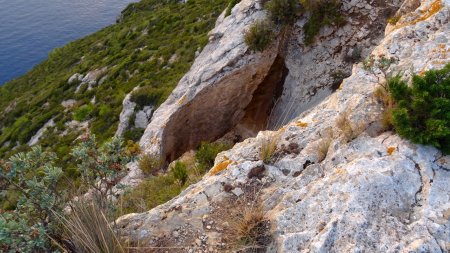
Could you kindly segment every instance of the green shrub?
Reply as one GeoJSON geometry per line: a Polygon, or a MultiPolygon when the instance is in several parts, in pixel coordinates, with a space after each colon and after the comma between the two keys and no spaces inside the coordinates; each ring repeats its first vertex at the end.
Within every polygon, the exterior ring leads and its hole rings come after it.
{"type": "Polygon", "coordinates": [[[146,86],[138,89],[131,94],[131,101],[136,103],[137,104],[141,107],[152,105],[159,105],[163,102],[162,99],[164,97],[165,89],[163,88],[155,88],[150,86],[146,86]]]}
{"type": "Polygon", "coordinates": [[[123,133],[123,138],[126,140],[131,140],[136,142],[139,141],[143,134],[145,130],[145,129],[138,128],[135,128],[128,130],[123,133]]]}
{"type": "Polygon", "coordinates": [[[188,178],[187,165],[180,161],[177,161],[173,167],[172,170],[173,175],[176,180],[177,180],[183,185],[185,184],[188,178]]]}
{"type": "Polygon", "coordinates": [[[225,17],[229,16],[230,14],[231,16],[231,12],[234,6],[240,2],[240,0],[230,0],[230,1],[227,7],[225,17]]]}
{"type": "Polygon", "coordinates": [[[135,188],[130,191],[125,193],[121,198],[119,202],[119,205],[121,208],[118,215],[122,215],[134,212],[143,212],[153,208],[170,200],[176,196],[180,194],[183,188],[171,174],[167,174],[149,178],[143,181],[135,188]]]}
{"type": "Polygon", "coordinates": [[[302,9],[300,4],[299,4],[298,0],[272,0],[266,3],[265,8],[269,13],[269,15],[272,21],[277,24],[288,24],[294,22],[297,17],[300,13],[302,9]]]}
{"type": "Polygon", "coordinates": [[[398,76],[388,80],[388,85],[389,91],[396,105],[394,107],[392,114],[392,119],[395,130],[401,136],[419,144],[432,145],[440,149],[446,154],[450,154],[450,63],[440,70],[433,70],[427,71],[423,77],[415,75],[412,80],[412,88],[398,76]]]}
{"type": "Polygon", "coordinates": [[[387,19],[387,22],[392,25],[396,25],[400,19],[402,17],[399,15],[395,15],[387,19]]]}
{"type": "Polygon", "coordinates": [[[83,183],[86,189],[81,190],[85,190],[91,189],[98,205],[106,210],[106,207],[110,208],[108,196],[112,195],[113,188],[116,184],[118,179],[124,175],[126,164],[132,160],[131,156],[125,152],[123,141],[118,138],[113,138],[101,145],[96,140],[95,136],[91,135],[80,137],[81,142],[73,149],[71,153],[76,163],[78,171],[80,172],[83,183]]]}
{"type": "MultiPolygon", "coordinates": [[[[40,146],[35,146],[29,152],[16,154],[6,162],[0,162],[0,178],[6,183],[6,187],[2,187],[1,196],[7,196],[9,191],[13,191],[17,200],[14,210],[7,212],[0,211],[0,248],[2,252],[51,252],[53,245],[52,241],[62,241],[61,234],[60,219],[63,215],[63,210],[73,197],[62,183],[63,169],[54,165],[58,159],[55,153],[45,152],[40,146]]],[[[106,213],[110,211],[109,197],[112,188],[116,183],[130,157],[123,152],[121,139],[113,139],[99,147],[95,140],[95,136],[84,136],[81,141],[72,151],[73,158],[81,175],[81,185],[82,192],[76,191],[75,196],[84,193],[88,188],[92,190],[93,201],[106,213]]]]}
{"type": "Polygon", "coordinates": [[[84,105],[75,110],[74,114],[73,115],[74,120],[79,121],[84,121],[92,117],[93,115],[94,109],[94,105],[90,104],[86,104],[88,105],[84,105]]]}
{"type": "Polygon", "coordinates": [[[245,42],[249,48],[253,51],[257,51],[261,52],[263,51],[269,46],[273,39],[274,33],[273,35],[273,30],[272,26],[268,21],[262,20],[258,20],[252,25],[246,33],[245,36],[245,42]]]}
{"type": "Polygon", "coordinates": [[[6,195],[8,190],[13,190],[18,194],[17,199],[18,200],[16,208],[10,212],[0,212],[0,248],[6,252],[31,252],[43,250],[52,246],[47,236],[56,236],[57,232],[57,224],[54,213],[63,210],[65,191],[58,191],[57,188],[61,180],[63,173],[61,168],[53,166],[56,160],[55,154],[43,151],[41,147],[33,147],[31,151],[27,153],[20,153],[12,157],[9,162],[0,164],[0,176],[7,184],[6,190],[1,191],[2,195],[6,195]],[[36,173],[34,177],[27,177],[32,173],[36,173]]]}
{"type": "Polygon", "coordinates": [[[211,143],[203,142],[200,146],[198,150],[195,155],[196,162],[198,163],[201,170],[205,171],[209,169],[214,165],[214,161],[218,153],[219,153],[228,149],[229,149],[229,146],[222,144],[211,143]]]}
{"type": "Polygon", "coordinates": [[[156,175],[157,172],[161,169],[162,165],[162,163],[160,157],[155,155],[145,154],[139,159],[138,165],[142,172],[147,175],[156,175]]]}
{"type": "Polygon", "coordinates": [[[304,39],[306,45],[313,43],[315,36],[319,33],[321,28],[327,25],[335,25],[340,26],[345,24],[345,20],[340,10],[342,3],[338,0],[320,0],[316,1],[310,0],[302,0],[301,2],[305,9],[311,13],[311,16],[307,23],[304,25],[305,41],[304,39]]]}

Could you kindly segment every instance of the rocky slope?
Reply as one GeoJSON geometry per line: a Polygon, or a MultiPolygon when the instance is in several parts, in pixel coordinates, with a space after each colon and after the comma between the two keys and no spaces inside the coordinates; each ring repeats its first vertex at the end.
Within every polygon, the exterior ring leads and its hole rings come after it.
{"type": "MultiPolygon", "coordinates": [[[[284,84],[280,103],[276,104],[277,115],[289,114],[297,117],[279,130],[259,132],[256,138],[247,139],[217,157],[215,165],[202,181],[191,186],[175,199],[145,213],[126,215],[117,221],[121,234],[132,243],[141,246],[170,247],[173,252],[212,252],[220,250],[231,250],[233,221],[235,215],[248,207],[261,204],[268,221],[266,228],[269,235],[263,245],[271,252],[449,252],[450,245],[450,158],[434,148],[413,144],[384,129],[381,122],[384,107],[373,93],[384,80],[383,70],[367,71],[361,63],[354,65],[350,76],[343,81],[335,92],[329,96],[330,76],[325,74],[340,68],[346,70],[342,58],[354,44],[364,46],[363,54],[368,54],[371,44],[378,43],[371,53],[375,58],[386,57],[395,59],[387,74],[401,73],[406,78],[430,69],[443,67],[450,59],[450,0],[408,0],[403,3],[392,3],[402,16],[397,25],[388,25],[384,39],[376,35],[382,12],[376,1],[345,1],[344,8],[366,15],[366,19],[349,22],[355,28],[323,29],[319,40],[308,48],[296,42],[302,37],[300,29],[305,20],[297,21],[288,40],[279,39],[266,53],[251,54],[243,43],[242,34],[251,22],[266,15],[256,0],[244,0],[233,9],[231,16],[219,18],[216,27],[211,33],[210,42],[170,97],[156,112],[141,141],[146,152],[162,153],[169,162],[198,144],[199,140],[218,138],[240,125],[252,100],[252,95],[265,80],[277,85],[284,84]],[[260,151],[268,143],[276,143],[276,150],[270,161],[261,161],[260,151]],[[295,110],[289,110],[290,103],[295,105],[295,110]]],[[[272,103],[270,98],[265,105],[272,103]]]]}

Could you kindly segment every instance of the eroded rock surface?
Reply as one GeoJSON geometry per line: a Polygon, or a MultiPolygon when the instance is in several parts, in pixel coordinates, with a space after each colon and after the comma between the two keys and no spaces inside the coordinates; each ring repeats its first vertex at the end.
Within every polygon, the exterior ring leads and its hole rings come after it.
{"type": "Polygon", "coordinates": [[[136,103],[132,102],[131,99],[131,91],[130,93],[126,95],[122,103],[122,110],[120,114],[118,127],[115,134],[116,137],[121,137],[125,131],[129,128],[130,120],[130,119],[134,113],[136,107],[136,103]]]}
{"type": "Polygon", "coordinates": [[[301,113],[311,108],[319,103],[336,89],[345,77],[350,76],[353,63],[358,62],[366,58],[383,37],[388,17],[392,16],[399,7],[402,1],[397,0],[383,1],[345,0],[342,3],[342,10],[345,16],[346,24],[340,27],[327,26],[323,29],[312,44],[306,46],[303,42],[305,36],[303,28],[308,18],[299,19],[294,26],[290,39],[287,44],[286,63],[289,73],[284,84],[283,92],[274,110],[270,125],[278,127],[296,117],[301,113]]]}
{"type": "Polygon", "coordinates": [[[262,53],[251,53],[244,41],[244,33],[254,21],[265,17],[266,15],[258,1],[244,0],[235,6],[230,16],[226,17],[222,14],[218,19],[216,27],[210,33],[210,41],[197,58],[191,69],[182,79],[168,99],[155,113],[140,142],[146,152],[161,154],[166,161],[170,162],[192,148],[196,147],[202,141],[214,140],[220,137],[236,125],[245,115],[245,109],[252,99],[252,95],[259,85],[265,78],[278,54],[278,41],[268,50],[262,53]]]}
{"type": "MultiPolygon", "coordinates": [[[[176,198],[145,213],[131,214],[120,218],[117,222],[121,234],[131,242],[157,245],[170,242],[170,246],[182,247],[186,250],[209,252],[222,249],[233,206],[225,204],[248,195],[247,187],[254,184],[259,188],[254,197],[260,200],[270,221],[273,240],[267,250],[273,252],[450,252],[450,158],[434,148],[413,144],[383,129],[381,122],[383,107],[373,94],[385,77],[379,72],[366,71],[360,63],[353,67],[351,76],[343,81],[338,90],[318,105],[296,118],[293,122],[274,132],[260,132],[256,138],[247,139],[217,157],[215,167],[198,183],[191,186],[176,198]],[[277,140],[277,148],[269,164],[263,164],[260,158],[261,147],[269,139],[277,140]]],[[[406,14],[373,51],[375,58],[383,56],[396,58],[396,62],[389,68],[389,73],[403,73],[405,78],[415,73],[441,67],[450,61],[450,2],[425,0],[417,10],[406,14]]],[[[186,93],[191,94],[186,85],[178,88],[167,104],[173,104],[186,93]]],[[[170,122],[169,110],[157,112],[157,118],[162,120],[160,127],[170,122]]],[[[147,131],[147,138],[158,132],[157,138],[163,135],[154,123],[147,131]]],[[[199,72],[198,79],[192,79],[191,87],[206,85],[201,79],[205,72],[199,72]]],[[[189,112],[198,113],[194,110],[199,108],[201,113],[208,113],[197,105],[191,105],[189,112]]],[[[143,139],[142,143],[147,147],[153,146],[151,141],[143,139]]],[[[195,73],[190,73],[183,81],[193,78],[195,73]]],[[[227,87],[222,87],[222,93],[228,92],[227,87]]],[[[185,96],[188,102],[195,96],[185,96]]],[[[170,110],[178,110],[178,106],[173,105],[170,110]]],[[[244,0],[239,8],[250,2],[244,0]]],[[[208,77],[214,81],[219,77],[208,77]]],[[[173,142],[184,141],[173,138],[173,142]]],[[[187,119],[182,117],[174,117],[180,120],[187,119]]],[[[217,98],[218,107],[221,100],[217,98]]]]}

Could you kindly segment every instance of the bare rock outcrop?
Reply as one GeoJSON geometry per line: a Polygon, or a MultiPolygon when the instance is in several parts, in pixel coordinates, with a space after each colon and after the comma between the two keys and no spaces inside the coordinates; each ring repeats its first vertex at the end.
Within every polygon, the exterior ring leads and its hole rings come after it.
{"type": "MultiPolygon", "coordinates": [[[[125,215],[117,221],[119,232],[131,242],[144,242],[150,245],[163,245],[170,242],[170,246],[183,248],[180,252],[190,250],[207,252],[226,248],[227,230],[233,212],[242,196],[252,196],[261,203],[270,222],[271,241],[266,250],[271,252],[450,252],[450,158],[434,148],[413,144],[382,128],[383,106],[373,94],[383,79],[382,73],[366,71],[361,63],[354,66],[350,77],[344,80],[336,92],[276,132],[260,132],[256,138],[247,139],[217,157],[215,165],[199,183],[191,186],[176,198],[145,213],[125,215]],[[269,164],[263,164],[260,156],[261,148],[269,139],[277,141],[276,150],[269,164]],[[258,191],[248,190],[254,185],[258,191]]],[[[405,14],[394,28],[388,29],[386,36],[372,52],[375,57],[392,57],[396,59],[389,69],[389,73],[402,73],[406,79],[412,74],[443,66],[450,61],[450,0],[424,0],[417,9],[405,14]]],[[[162,119],[160,126],[169,126],[171,120],[186,120],[189,113],[201,113],[210,123],[210,115],[222,123],[223,115],[211,115],[199,105],[184,103],[198,96],[196,87],[214,86],[212,82],[201,80],[218,80],[225,75],[207,76],[205,71],[213,65],[203,67],[197,74],[191,72],[183,79],[186,85],[181,85],[166,104],[167,110],[156,112],[156,119],[162,119]],[[179,110],[182,104],[188,106],[185,110],[179,110]],[[170,114],[178,110],[182,113],[170,114]]],[[[158,129],[155,123],[151,123],[141,144],[147,147],[159,147],[152,144],[178,132],[173,127],[158,129]]],[[[239,68],[251,73],[253,63],[270,65],[272,55],[266,52],[266,58],[262,55],[249,55],[239,68]]],[[[218,95],[215,106],[223,106],[220,95],[234,89],[230,82],[228,86],[210,94],[218,95]]],[[[197,64],[204,63],[211,51],[205,48],[197,64]]],[[[185,138],[177,139],[173,136],[169,145],[182,144],[185,138]]],[[[245,0],[233,12],[252,4],[245,0]]],[[[245,50],[237,45],[230,50],[245,50]]],[[[212,125],[209,130],[215,132],[217,125],[212,125]]],[[[208,101],[200,100],[210,107],[208,101]]]]}
{"type": "Polygon", "coordinates": [[[147,153],[159,154],[169,163],[190,149],[195,148],[203,141],[213,141],[232,131],[238,138],[254,137],[258,131],[282,125],[323,100],[335,90],[343,79],[351,74],[352,63],[365,57],[383,37],[387,16],[393,15],[400,5],[402,1],[394,0],[386,2],[382,1],[347,0],[343,1],[342,9],[346,16],[347,23],[341,27],[326,26],[311,45],[305,45],[303,27],[308,20],[307,16],[302,17],[286,32],[280,34],[270,49],[260,53],[252,53],[244,42],[244,35],[254,21],[266,17],[266,12],[262,9],[261,1],[251,0],[243,0],[233,8],[230,16],[220,15],[215,28],[210,34],[210,42],[197,58],[190,71],[185,75],[169,98],[155,113],[142,138],[140,144],[147,153]]]}
{"type": "Polygon", "coordinates": [[[125,131],[129,128],[130,119],[134,113],[136,107],[136,103],[132,102],[131,99],[131,91],[130,93],[126,95],[122,103],[123,106],[120,114],[118,127],[115,134],[116,137],[121,137],[125,131]]]}
{"type": "Polygon", "coordinates": [[[270,125],[279,127],[280,123],[286,123],[300,114],[316,105],[333,92],[337,88],[344,78],[350,76],[353,63],[360,61],[366,57],[380,41],[383,37],[388,17],[393,16],[400,5],[402,1],[396,0],[385,1],[343,0],[342,5],[342,10],[345,16],[346,24],[340,27],[329,26],[324,28],[310,46],[303,43],[305,35],[303,28],[308,18],[301,18],[295,23],[289,40],[287,44],[286,63],[289,73],[283,86],[283,92],[274,109],[270,125]]]}
{"type": "Polygon", "coordinates": [[[245,115],[245,109],[252,100],[252,95],[266,77],[278,54],[278,41],[268,50],[262,53],[252,53],[244,42],[244,33],[254,21],[265,17],[266,15],[258,1],[248,0],[243,0],[240,4],[236,5],[231,15],[227,17],[223,14],[219,17],[216,26],[210,33],[210,41],[197,58],[190,70],[182,79],[168,99],[155,113],[140,142],[146,152],[161,154],[166,161],[170,162],[192,148],[196,147],[201,141],[212,140],[220,137],[236,125],[245,115]]]}

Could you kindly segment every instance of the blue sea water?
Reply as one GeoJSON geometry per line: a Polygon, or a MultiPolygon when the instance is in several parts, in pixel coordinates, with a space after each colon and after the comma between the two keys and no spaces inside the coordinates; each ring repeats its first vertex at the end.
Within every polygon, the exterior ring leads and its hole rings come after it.
{"type": "Polygon", "coordinates": [[[111,24],[113,24],[120,13],[130,2],[135,2],[138,0],[0,0],[0,85],[29,71],[33,66],[47,58],[48,53],[53,49],[64,45],[71,41],[85,36],[111,24]]]}

